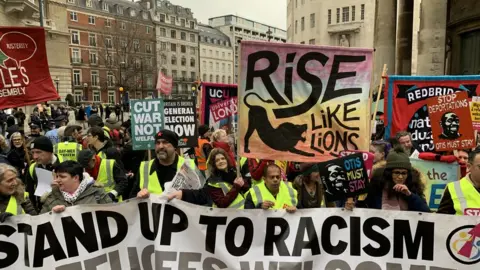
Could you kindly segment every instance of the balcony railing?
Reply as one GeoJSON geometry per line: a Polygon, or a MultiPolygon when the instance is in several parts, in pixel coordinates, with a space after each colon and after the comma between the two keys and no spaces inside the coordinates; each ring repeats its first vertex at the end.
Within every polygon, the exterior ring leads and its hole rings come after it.
{"type": "Polygon", "coordinates": [[[71,63],[74,64],[81,64],[83,63],[83,59],[75,57],[72,57],[71,59],[71,63]]]}

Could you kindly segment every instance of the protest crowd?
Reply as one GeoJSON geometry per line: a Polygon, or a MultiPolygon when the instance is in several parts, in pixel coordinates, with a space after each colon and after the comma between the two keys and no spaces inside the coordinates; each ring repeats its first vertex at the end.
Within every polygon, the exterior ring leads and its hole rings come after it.
{"type": "Polygon", "coordinates": [[[373,49],[302,46],[291,44],[276,46],[266,43],[242,41],[241,59],[246,63],[239,72],[239,85],[202,82],[198,87],[200,98],[171,99],[158,85],[159,98],[131,99],[123,105],[79,104],[77,108],[52,104],[59,96],[53,87],[44,89],[45,96],[28,102],[18,97],[0,97],[0,251],[0,267],[51,269],[92,269],[108,262],[112,269],[177,269],[163,267],[164,261],[178,261],[178,269],[190,269],[189,261],[203,262],[203,269],[251,269],[249,261],[260,263],[269,260],[274,266],[267,269],[355,269],[386,269],[372,264],[385,263],[388,269],[403,269],[401,264],[428,265],[429,269],[476,269],[480,260],[480,161],[480,101],[473,98],[480,95],[480,76],[435,77],[382,75],[376,99],[371,88],[373,49]],[[286,55],[298,74],[293,75],[292,66],[279,67],[279,55],[286,55]],[[384,94],[384,113],[377,110],[382,90],[384,94]],[[237,228],[244,226],[243,235],[237,236],[237,228]],[[91,255],[109,247],[108,253],[91,255]],[[322,69],[322,75],[307,73],[322,69]],[[283,78],[284,82],[272,81],[273,77],[283,78]],[[31,116],[22,110],[30,106],[31,116]],[[281,266],[296,263],[302,267],[281,266]],[[294,60],[296,54],[304,56],[294,60]]]}

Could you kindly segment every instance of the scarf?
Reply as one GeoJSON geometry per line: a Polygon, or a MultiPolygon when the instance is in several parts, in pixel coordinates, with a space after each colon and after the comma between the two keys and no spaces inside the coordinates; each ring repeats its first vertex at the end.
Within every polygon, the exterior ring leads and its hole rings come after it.
{"type": "Polygon", "coordinates": [[[89,175],[95,179],[97,179],[101,162],[101,158],[99,156],[95,155],[95,165],[93,169],[88,168],[84,170],[89,174],[89,175]]]}
{"type": "Polygon", "coordinates": [[[401,198],[401,196],[394,196],[390,198],[389,199],[388,192],[389,191],[383,190],[382,195],[382,210],[388,210],[407,211],[408,209],[408,205],[406,201],[401,198]]]}
{"type": "Polygon", "coordinates": [[[92,179],[89,177],[90,178],[85,178],[81,181],[79,186],[75,192],[71,193],[66,192],[62,191],[61,192],[65,201],[71,204],[73,204],[78,198],[85,190],[88,186],[92,179]]]}

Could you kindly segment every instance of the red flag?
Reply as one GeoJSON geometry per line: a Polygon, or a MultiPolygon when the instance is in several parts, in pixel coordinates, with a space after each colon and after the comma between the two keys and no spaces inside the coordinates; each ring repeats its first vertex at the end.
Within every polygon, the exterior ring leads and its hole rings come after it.
{"type": "Polygon", "coordinates": [[[0,109],[36,104],[52,100],[57,100],[59,96],[51,78],[47,58],[45,40],[45,30],[40,27],[0,27],[0,109]]]}
{"type": "Polygon", "coordinates": [[[156,89],[162,93],[166,95],[170,95],[172,90],[173,81],[172,77],[165,75],[160,71],[158,77],[156,89]]]}

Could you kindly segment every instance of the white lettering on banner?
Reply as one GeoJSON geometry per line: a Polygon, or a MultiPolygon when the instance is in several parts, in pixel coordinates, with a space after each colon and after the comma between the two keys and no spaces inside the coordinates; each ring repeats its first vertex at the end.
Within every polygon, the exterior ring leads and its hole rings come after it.
{"type": "Polygon", "coordinates": [[[51,213],[33,217],[27,215],[15,216],[0,224],[0,268],[11,269],[53,269],[57,270],[112,269],[306,269],[374,270],[417,269],[433,270],[446,269],[478,270],[479,261],[477,241],[480,237],[480,226],[478,217],[425,214],[403,211],[385,211],[358,209],[348,212],[337,209],[312,209],[300,210],[294,214],[288,214],[283,211],[216,209],[188,204],[181,201],[166,202],[166,198],[153,195],[148,200],[133,200],[117,204],[67,207],[66,211],[60,214],[51,213]]]}

